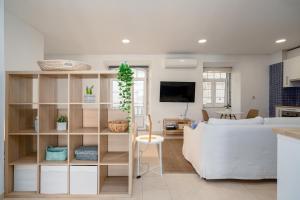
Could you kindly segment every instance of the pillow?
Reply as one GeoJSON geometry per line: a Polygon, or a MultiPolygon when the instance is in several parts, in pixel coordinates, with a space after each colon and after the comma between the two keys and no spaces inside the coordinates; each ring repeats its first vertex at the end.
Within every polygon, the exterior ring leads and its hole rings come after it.
{"type": "Polygon", "coordinates": [[[197,121],[193,121],[191,125],[192,130],[193,129],[196,129],[198,125],[198,122],[197,121]]]}
{"type": "Polygon", "coordinates": [[[267,125],[273,125],[277,124],[282,125],[300,125],[300,117],[274,117],[272,118],[264,118],[264,124],[267,125]]]}
{"type": "Polygon", "coordinates": [[[262,117],[258,116],[259,117],[248,119],[233,120],[227,119],[222,119],[210,118],[208,122],[208,124],[213,125],[255,125],[262,124],[264,123],[264,119],[262,117]]]}

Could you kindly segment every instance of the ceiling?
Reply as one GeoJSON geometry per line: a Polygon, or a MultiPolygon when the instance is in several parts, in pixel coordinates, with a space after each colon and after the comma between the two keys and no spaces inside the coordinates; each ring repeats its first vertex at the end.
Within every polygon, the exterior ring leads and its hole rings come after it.
{"type": "Polygon", "coordinates": [[[282,49],[292,48],[300,45],[300,0],[5,0],[5,6],[7,10],[35,28],[45,36],[45,54],[156,54],[179,53],[248,54],[269,54],[282,49]],[[273,43],[280,38],[286,38],[288,42],[281,44],[273,43]],[[124,38],[130,39],[131,43],[125,45],[120,42],[124,38]],[[198,44],[197,41],[202,38],[208,39],[206,44],[198,44]]]}

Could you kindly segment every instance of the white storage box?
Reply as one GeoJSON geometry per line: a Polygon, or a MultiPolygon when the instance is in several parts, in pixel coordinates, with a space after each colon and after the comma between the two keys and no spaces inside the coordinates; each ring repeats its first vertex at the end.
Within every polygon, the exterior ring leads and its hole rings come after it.
{"type": "Polygon", "coordinates": [[[37,169],[37,165],[15,165],[14,168],[14,191],[17,192],[24,192],[37,191],[37,173],[38,173],[37,169]]]}
{"type": "Polygon", "coordinates": [[[40,193],[45,194],[66,194],[68,191],[68,166],[41,166],[41,174],[40,189],[40,193]]]}
{"type": "Polygon", "coordinates": [[[98,188],[97,181],[98,174],[97,171],[97,166],[71,166],[70,169],[70,193],[73,194],[97,194],[97,186],[98,188]]]}

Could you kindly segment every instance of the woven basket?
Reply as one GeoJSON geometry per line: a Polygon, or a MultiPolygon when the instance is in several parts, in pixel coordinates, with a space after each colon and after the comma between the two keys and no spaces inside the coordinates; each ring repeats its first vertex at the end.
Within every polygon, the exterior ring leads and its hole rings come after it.
{"type": "Polygon", "coordinates": [[[82,63],[78,61],[66,60],[41,60],[37,62],[40,67],[41,70],[44,71],[75,71],[90,70],[91,68],[91,66],[87,64],[82,63]]]}
{"type": "Polygon", "coordinates": [[[108,124],[108,128],[111,130],[109,131],[116,132],[124,132],[128,130],[128,121],[124,120],[115,120],[113,121],[109,121],[108,124]]]}

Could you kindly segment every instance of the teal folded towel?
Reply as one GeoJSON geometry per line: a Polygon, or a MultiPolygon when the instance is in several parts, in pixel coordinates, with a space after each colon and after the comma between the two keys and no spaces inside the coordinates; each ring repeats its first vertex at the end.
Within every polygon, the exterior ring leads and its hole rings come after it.
{"type": "Polygon", "coordinates": [[[47,146],[46,155],[46,160],[51,161],[63,161],[67,160],[67,151],[68,153],[67,147],[55,147],[49,146],[48,148],[47,146]]]}

